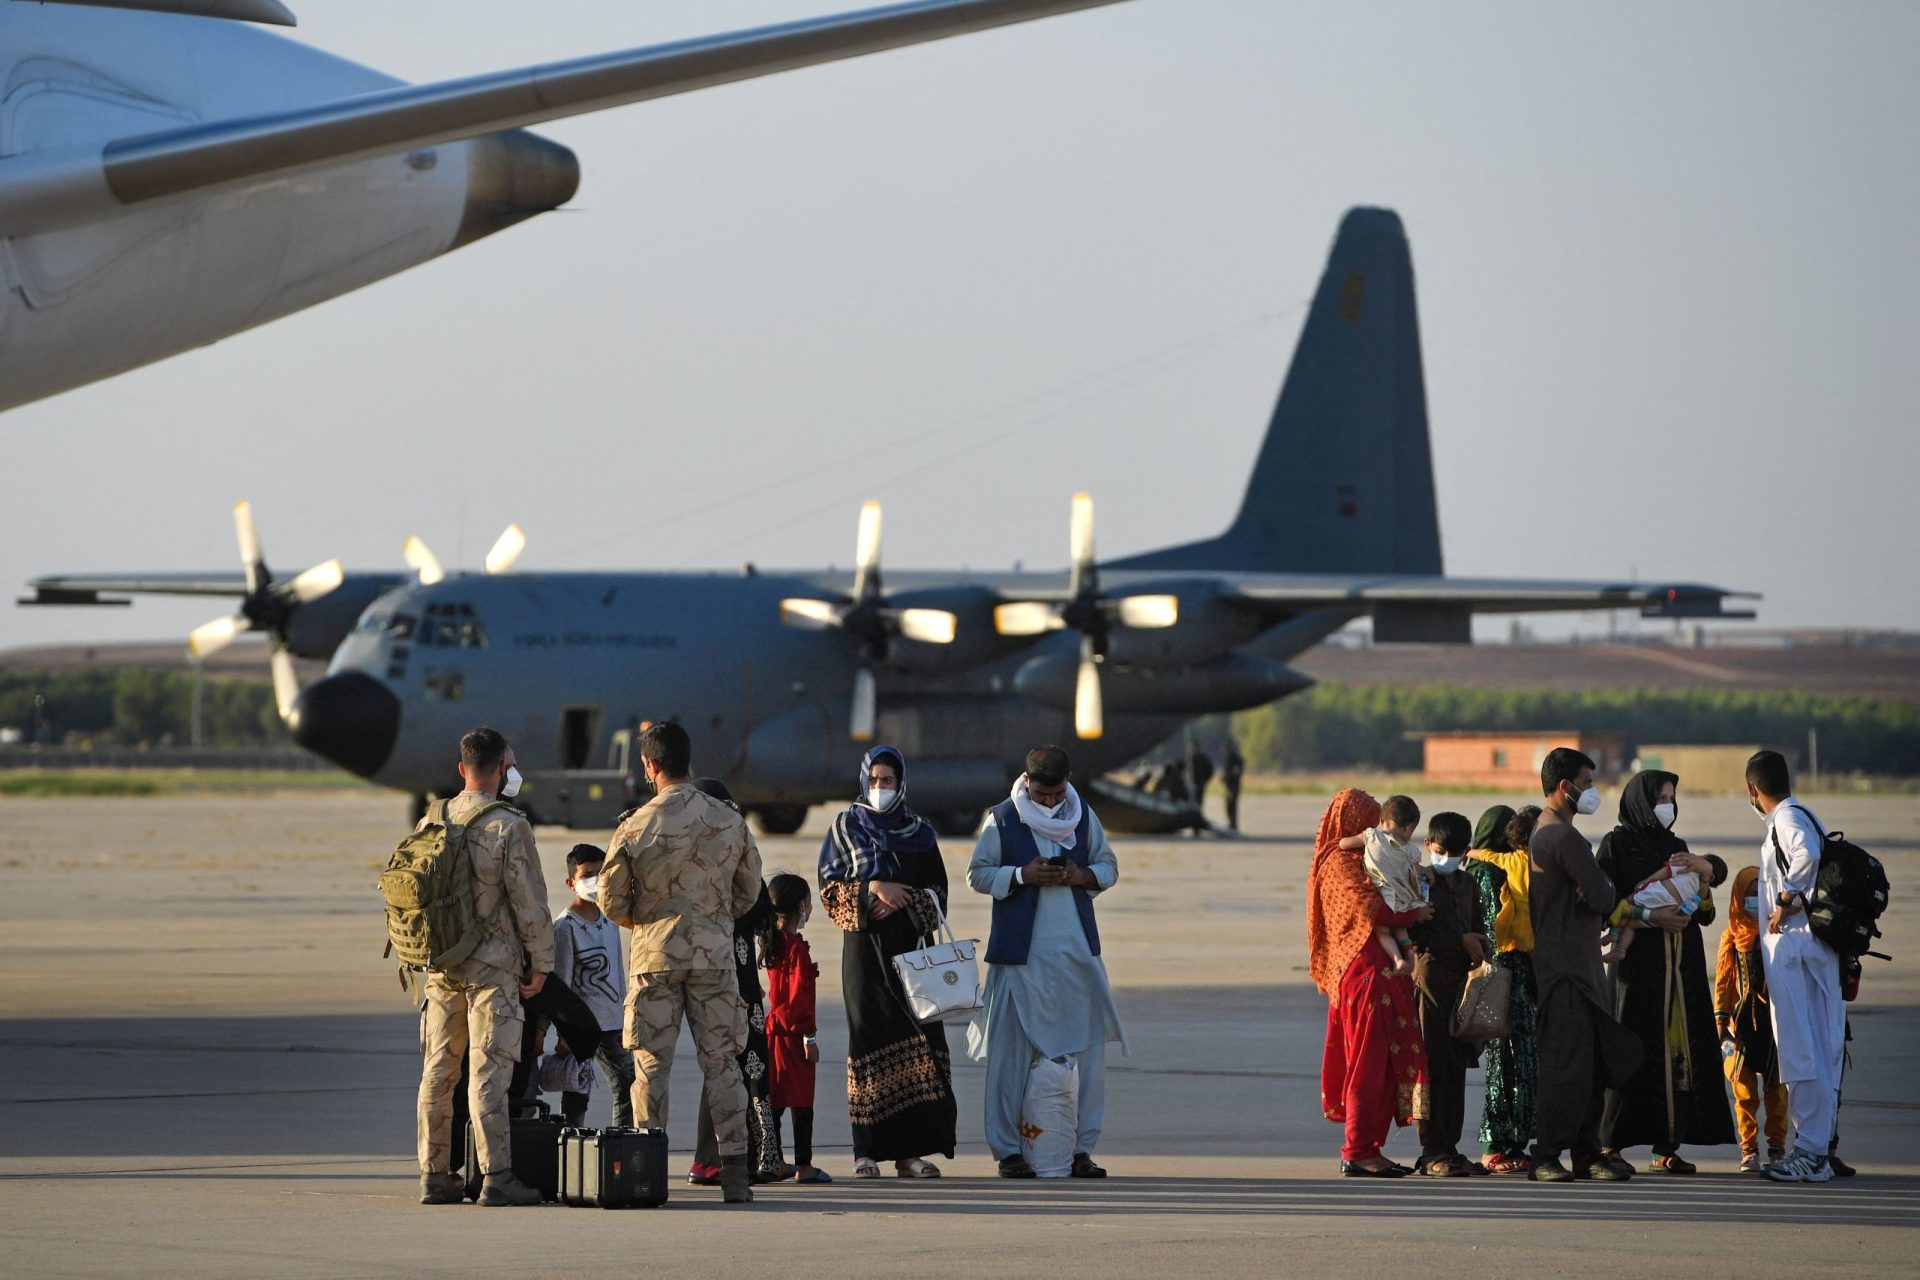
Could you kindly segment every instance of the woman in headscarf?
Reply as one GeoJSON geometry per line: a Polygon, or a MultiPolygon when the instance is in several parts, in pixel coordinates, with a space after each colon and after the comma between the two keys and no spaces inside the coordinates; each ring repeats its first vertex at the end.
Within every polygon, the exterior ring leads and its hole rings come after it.
{"type": "MultiPolygon", "coordinates": [[[[1475,829],[1466,871],[1479,881],[1484,930],[1495,940],[1494,963],[1511,973],[1510,1034],[1483,1046],[1485,1092],[1480,1136],[1483,1152],[1482,1167],[1491,1174],[1525,1174],[1532,1166],[1526,1151],[1534,1130],[1538,1075],[1537,992],[1531,957],[1533,941],[1529,900],[1530,868],[1524,845],[1516,850],[1513,835],[1530,821],[1506,805],[1494,805],[1482,813],[1475,829]]],[[[1533,819],[1539,811],[1529,805],[1533,819]]]]}
{"type": "Polygon", "coordinates": [[[938,1178],[940,1170],[922,1157],[935,1153],[953,1157],[957,1114],[944,1024],[915,1021],[892,966],[891,957],[926,946],[947,906],[948,880],[934,832],[906,803],[904,755],[894,748],[876,745],[861,761],[858,799],[836,819],[819,855],[820,904],[843,931],[842,983],[848,1026],[848,1093],[856,1178],[878,1178],[880,1161],[892,1159],[899,1177],[938,1178]]]}
{"type": "Polygon", "coordinates": [[[1362,790],[1347,789],[1337,793],[1319,824],[1307,898],[1310,974],[1317,988],[1331,998],[1320,1085],[1324,1115],[1345,1128],[1340,1171],[1347,1177],[1406,1177],[1412,1170],[1382,1155],[1381,1148],[1395,1122],[1402,1127],[1427,1115],[1427,1077],[1415,989],[1410,977],[1397,974],[1375,935],[1376,925],[1406,927],[1432,916],[1432,908],[1424,905],[1405,913],[1391,913],[1366,873],[1361,850],[1342,850],[1340,842],[1379,823],[1381,804],[1362,790]]]}
{"type": "MultiPolygon", "coordinates": [[[[1707,968],[1702,928],[1716,917],[1711,892],[1706,892],[1684,931],[1646,930],[1612,969],[1619,1021],[1640,1040],[1644,1053],[1643,1063],[1624,1088],[1608,1091],[1601,1127],[1602,1146],[1608,1161],[1623,1165],[1619,1150],[1651,1143],[1653,1172],[1693,1174],[1697,1167],[1679,1156],[1679,1145],[1723,1145],[1736,1141],[1732,1118],[1720,1079],[1720,1051],[1713,1016],[1712,978],[1707,968]]],[[[1622,792],[1618,825],[1601,840],[1595,859],[1624,898],[1669,864],[1700,876],[1703,887],[1725,882],[1728,867],[1720,858],[1695,856],[1672,830],[1677,820],[1677,775],[1651,769],[1634,775],[1622,792]]]]}

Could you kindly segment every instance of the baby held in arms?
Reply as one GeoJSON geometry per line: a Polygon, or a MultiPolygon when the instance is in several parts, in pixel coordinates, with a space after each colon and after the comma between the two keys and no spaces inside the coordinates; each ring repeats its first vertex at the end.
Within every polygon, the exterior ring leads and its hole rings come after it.
{"type": "MultiPolygon", "coordinates": [[[[1411,842],[1421,814],[1416,803],[1405,795],[1390,796],[1382,805],[1381,826],[1341,840],[1342,849],[1362,849],[1365,869],[1390,912],[1401,913],[1414,910],[1427,901],[1418,850],[1411,842]]],[[[1404,928],[1376,926],[1375,935],[1397,973],[1412,974],[1414,967],[1411,939],[1404,928]]]]}
{"type": "MultiPolygon", "coordinates": [[[[1690,918],[1699,907],[1702,900],[1701,876],[1688,871],[1677,871],[1669,864],[1642,882],[1630,897],[1635,906],[1651,911],[1671,907],[1690,918]]],[[[1609,964],[1617,963],[1626,953],[1637,930],[1609,928],[1602,938],[1602,960],[1609,964]]]]}

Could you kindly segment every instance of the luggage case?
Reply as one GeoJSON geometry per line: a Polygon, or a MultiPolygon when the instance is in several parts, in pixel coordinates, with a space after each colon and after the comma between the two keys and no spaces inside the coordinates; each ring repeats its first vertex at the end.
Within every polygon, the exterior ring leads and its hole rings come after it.
{"type": "MultiPolygon", "coordinates": [[[[519,1114],[520,1108],[529,1104],[514,1104],[515,1113],[510,1120],[511,1169],[521,1182],[539,1190],[544,1200],[556,1200],[558,1193],[560,1135],[565,1121],[551,1115],[545,1102],[535,1102],[533,1114],[519,1114]]],[[[477,1152],[476,1132],[471,1120],[467,1126],[465,1163],[466,1195],[469,1200],[477,1200],[482,1188],[483,1177],[477,1152]]]]}
{"type": "Polygon", "coordinates": [[[567,1128],[560,1131],[560,1200],[565,1205],[611,1209],[660,1206],[668,1199],[667,1136],[663,1128],[567,1128]]]}

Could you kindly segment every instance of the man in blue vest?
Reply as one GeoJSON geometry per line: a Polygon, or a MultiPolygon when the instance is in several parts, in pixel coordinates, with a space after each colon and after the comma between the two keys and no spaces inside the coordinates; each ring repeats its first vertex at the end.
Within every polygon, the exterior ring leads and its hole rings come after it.
{"type": "Polygon", "coordinates": [[[1070,758],[1058,745],[1033,749],[1009,799],[994,808],[979,838],[967,872],[970,887],[993,898],[984,1005],[968,1029],[969,1056],[986,1062],[986,1136],[1003,1178],[1034,1178],[1037,1172],[1021,1149],[1022,1110],[1029,1071],[1040,1058],[1074,1062],[1078,1072],[1077,1129],[1070,1174],[1084,1179],[1107,1176],[1092,1158],[1102,1127],[1105,1099],[1105,1045],[1112,1040],[1127,1050],[1103,962],[1092,899],[1118,881],[1117,862],[1099,821],[1070,784],[1070,758]]]}

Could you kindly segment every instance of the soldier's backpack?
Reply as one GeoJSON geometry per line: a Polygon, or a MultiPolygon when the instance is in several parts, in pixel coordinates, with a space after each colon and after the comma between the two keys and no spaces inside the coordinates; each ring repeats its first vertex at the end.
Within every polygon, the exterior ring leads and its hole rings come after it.
{"type": "MultiPolygon", "coordinates": [[[[1809,811],[1801,809],[1821,832],[1822,844],[1815,883],[1805,902],[1810,932],[1844,959],[1855,959],[1863,955],[1890,958],[1871,949],[1880,932],[1876,922],[1888,906],[1890,885],[1881,862],[1865,850],[1845,839],[1844,832],[1826,832],[1809,811]]],[[[1771,832],[1776,865],[1783,878],[1789,863],[1775,829],[1771,832]]]]}
{"type": "Polygon", "coordinates": [[[399,843],[378,883],[385,905],[390,950],[405,969],[445,970],[467,960],[485,937],[490,921],[479,918],[475,911],[472,862],[466,839],[468,830],[493,810],[512,807],[498,800],[485,805],[461,825],[449,822],[446,800],[433,801],[424,823],[399,843]]]}

